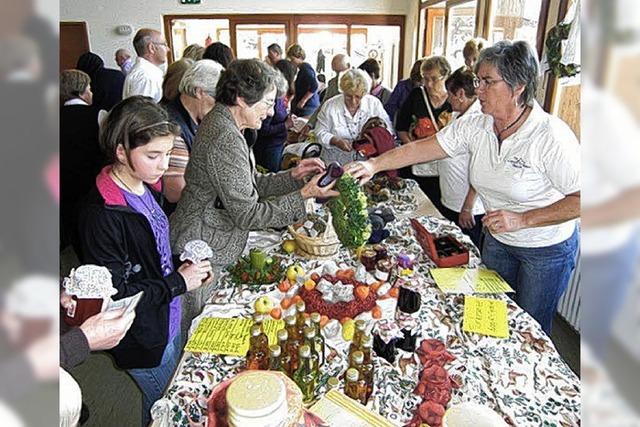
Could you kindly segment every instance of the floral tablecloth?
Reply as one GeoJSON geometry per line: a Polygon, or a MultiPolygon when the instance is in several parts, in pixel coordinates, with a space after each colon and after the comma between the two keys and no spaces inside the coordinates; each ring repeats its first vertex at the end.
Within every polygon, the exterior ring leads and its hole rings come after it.
{"type": "MultiPolygon", "coordinates": [[[[435,265],[424,255],[413,234],[407,218],[390,223],[391,237],[385,241],[390,253],[396,256],[401,250],[416,255],[418,263],[412,281],[418,284],[422,299],[422,305],[418,315],[422,338],[437,338],[445,343],[449,352],[457,358],[447,366],[449,374],[461,387],[454,389],[450,405],[470,401],[485,405],[495,410],[512,426],[580,426],[580,381],[561,358],[550,339],[536,322],[505,295],[489,296],[506,300],[508,304],[510,335],[506,340],[467,333],[462,330],[463,295],[444,295],[437,289],[428,269],[435,265]]],[[[214,386],[242,369],[243,359],[236,357],[185,353],[165,396],[154,405],[153,413],[156,425],[200,425],[206,417],[206,399],[214,386]]],[[[414,354],[400,351],[393,365],[375,356],[375,386],[368,407],[399,426],[409,421],[422,398],[413,394],[420,371],[420,362],[414,354]]],[[[200,319],[207,316],[230,317],[248,317],[253,312],[252,303],[259,295],[277,291],[275,285],[261,287],[259,293],[247,286],[235,286],[224,274],[218,282],[217,289],[203,313],[192,325],[192,332],[200,319]]],[[[329,353],[317,392],[319,398],[324,393],[325,383],[329,376],[341,374],[346,368],[347,343],[339,338],[328,340],[329,353]]],[[[450,233],[470,248],[470,267],[480,266],[479,252],[458,227],[448,221],[431,217],[420,217],[420,221],[430,232],[450,233]]],[[[307,271],[316,267],[319,261],[309,261],[271,249],[285,258],[285,263],[299,263],[307,271]]],[[[340,265],[357,266],[352,252],[342,249],[334,260],[340,265]]]]}

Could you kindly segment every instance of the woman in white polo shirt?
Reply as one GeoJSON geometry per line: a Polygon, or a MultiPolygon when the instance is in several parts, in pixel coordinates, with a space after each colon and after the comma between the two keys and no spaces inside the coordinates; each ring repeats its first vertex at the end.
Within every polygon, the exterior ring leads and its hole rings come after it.
{"type": "Polygon", "coordinates": [[[390,151],[379,157],[350,165],[347,170],[362,181],[370,179],[375,173],[416,163],[456,156],[468,152],[470,156],[469,175],[470,183],[477,191],[487,212],[483,222],[485,233],[482,255],[485,264],[498,272],[516,290],[515,301],[541,324],[544,330],[549,334],[558,301],[565,290],[574,267],[578,241],[576,221],[580,213],[580,146],[574,134],[563,121],[546,113],[534,99],[539,67],[536,57],[527,42],[502,41],[482,51],[476,65],[476,90],[483,114],[461,117],[434,136],[390,151]]]}
{"type": "MultiPolygon", "coordinates": [[[[481,248],[482,220],[485,213],[481,200],[477,196],[477,192],[469,184],[469,153],[465,153],[444,159],[438,163],[438,170],[440,175],[439,182],[442,206],[440,210],[443,216],[458,225],[464,233],[468,235],[477,247],[481,248]]],[[[472,70],[462,67],[449,76],[445,83],[448,95],[448,101],[453,111],[453,120],[459,119],[464,116],[481,113],[480,104],[475,93],[475,85],[476,77],[472,70]]]]}

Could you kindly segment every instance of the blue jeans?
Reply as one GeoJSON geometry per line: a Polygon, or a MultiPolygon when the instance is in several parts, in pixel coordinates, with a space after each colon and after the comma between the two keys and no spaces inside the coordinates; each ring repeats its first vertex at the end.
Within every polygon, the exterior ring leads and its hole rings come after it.
{"type": "Polygon", "coordinates": [[[539,322],[545,332],[550,335],[553,320],[559,300],[566,289],[573,270],[575,266],[578,243],[578,232],[577,227],[571,237],[564,241],[557,244],[545,247],[533,248],[510,246],[497,241],[489,232],[485,230],[482,252],[482,260],[487,267],[496,271],[508,282],[515,291],[515,302],[539,322]]]}
{"type": "Polygon", "coordinates": [[[154,368],[138,369],[132,369],[126,370],[134,380],[143,393],[143,403],[142,426],[148,426],[151,420],[150,410],[154,402],[161,398],[179,362],[182,348],[179,330],[177,335],[172,341],[168,343],[164,351],[160,365],[154,368]]]}
{"type": "Polygon", "coordinates": [[[640,256],[640,236],[637,230],[628,241],[619,248],[608,252],[592,255],[582,255],[581,276],[581,298],[580,311],[581,337],[590,347],[594,355],[605,363],[612,333],[612,326],[616,315],[622,307],[631,286],[637,278],[637,267],[640,256]]]}
{"type": "Polygon", "coordinates": [[[260,147],[258,142],[254,147],[254,154],[256,158],[256,163],[261,166],[274,173],[279,172],[281,168],[282,158],[284,147],[284,145],[280,145],[268,147],[260,147]]]}

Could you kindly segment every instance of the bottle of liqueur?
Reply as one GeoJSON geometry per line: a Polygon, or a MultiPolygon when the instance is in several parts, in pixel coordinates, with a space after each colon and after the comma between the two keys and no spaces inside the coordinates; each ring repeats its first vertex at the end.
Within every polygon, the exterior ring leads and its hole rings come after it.
{"type": "Polygon", "coordinates": [[[359,372],[361,371],[364,360],[364,354],[362,351],[358,350],[353,352],[350,359],[349,368],[354,368],[358,370],[359,372]]]}
{"type": "Polygon", "coordinates": [[[314,393],[318,377],[318,369],[314,365],[313,359],[311,357],[311,348],[307,345],[302,345],[299,350],[299,366],[295,372],[294,371],[293,379],[303,393],[303,403],[307,404],[314,400],[314,393]]]}
{"type": "Polygon", "coordinates": [[[281,357],[280,355],[281,361],[282,371],[285,372],[287,376],[291,376],[293,374],[290,370],[290,366],[291,356],[287,352],[287,348],[288,334],[286,329],[282,329],[277,332],[278,344],[281,349],[281,357]]]}
{"type": "Polygon", "coordinates": [[[367,399],[371,396],[373,390],[374,376],[374,366],[372,357],[373,337],[370,335],[365,335],[362,342],[362,351],[364,356],[362,366],[362,375],[366,385],[367,391],[366,395],[367,399]]]}
{"type": "Polygon", "coordinates": [[[268,358],[268,338],[262,331],[260,325],[254,325],[251,329],[251,334],[249,350],[248,350],[246,358],[247,370],[264,370],[268,368],[269,359],[268,358]]]}
{"type": "Polygon", "coordinates": [[[320,359],[320,366],[323,366],[325,362],[326,354],[325,344],[325,340],[321,332],[321,327],[320,323],[321,321],[321,317],[319,313],[316,312],[311,314],[311,322],[316,332],[316,338],[315,336],[316,346],[316,351],[318,352],[320,359]]]}
{"type": "Polygon", "coordinates": [[[269,348],[269,370],[274,371],[283,371],[282,361],[281,358],[282,354],[281,353],[281,349],[279,345],[271,345],[269,348]]]}
{"type": "Polygon", "coordinates": [[[288,335],[288,337],[284,352],[290,357],[289,366],[289,371],[291,375],[295,372],[298,366],[298,357],[299,347],[301,346],[303,337],[299,334],[296,323],[296,316],[286,316],[285,321],[286,328],[288,335]]]}
{"type": "Polygon", "coordinates": [[[360,379],[360,375],[358,371],[354,368],[349,368],[346,372],[345,391],[345,395],[357,401],[366,403],[365,395],[366,391],[366,387],[363,387],[360,379]]]}

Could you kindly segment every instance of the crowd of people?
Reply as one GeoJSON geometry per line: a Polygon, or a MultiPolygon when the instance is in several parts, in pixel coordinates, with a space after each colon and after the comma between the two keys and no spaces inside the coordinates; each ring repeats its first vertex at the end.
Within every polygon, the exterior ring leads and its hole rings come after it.
{"type": "MultiPolygon", "coordinates": [[[[72,244],[82,263],[106,266],[111,272],[118,299],[144,291],[135,316],[104,332],[118,339],[99,339],[109,343],[117,366],[127,371],[144,393],[143,422],[148,423],[152,403],[160,397],[176,365],[191,321],[202,309],[222,268],[239,259],[253,231],[290,226],[305,215],[305,199],[336,197],[334,187],[317,185],[326,164],[319,158],[303,159],[293,169],[281,170],[285,146],[313,138],[327,152],[344,159],[348,170],[363,183],[380,171],[399,169],[403,177],[415,179],[441,213],[460,227],[482,251],[482,262],[499,273],[516,291],[514,299],[549,332],[555,308],[568,283],[577,252],[580,193],[580,147],[575,136],[564,122],[544,112],[535,99],[539,75],[537,57],[527,43],[503,41],[488,47],[473,41],[464,46],[465,66],[453,71],[443,55],[417,60],[408,78],[391,89],[380,84],[384,72],[379,61],[371,57],[355,68],[346,54],[335,54],[330,64],[336,74],[319,94],[321,83],[302,46],[269,45],[266,59],[237,59],[230,48],[219,41],[204,48],[193,44],[163,73],[160,66],[166,63],[169,47],[161,32],[142,28],[133,39],[136,61],[126,48],[114,53],[120,70],[107,70],[99,56],[88,52],[78,59],[77,69],[61,73],[61,226],[64,245],[72,244]],[[374,118],[397,140],[397,147],[368,160],[353,148],[365,124],[374,118]],[[202,239],[213,248],[214,257],[199,264],[182,263],[178,258],[187,241],[202,239]]],[[[64,356],[73,360],[74,340],[67,340],[64,356]]],[[[106,345],[93,345],[90,349],[106,349],[106,345]]]]}

